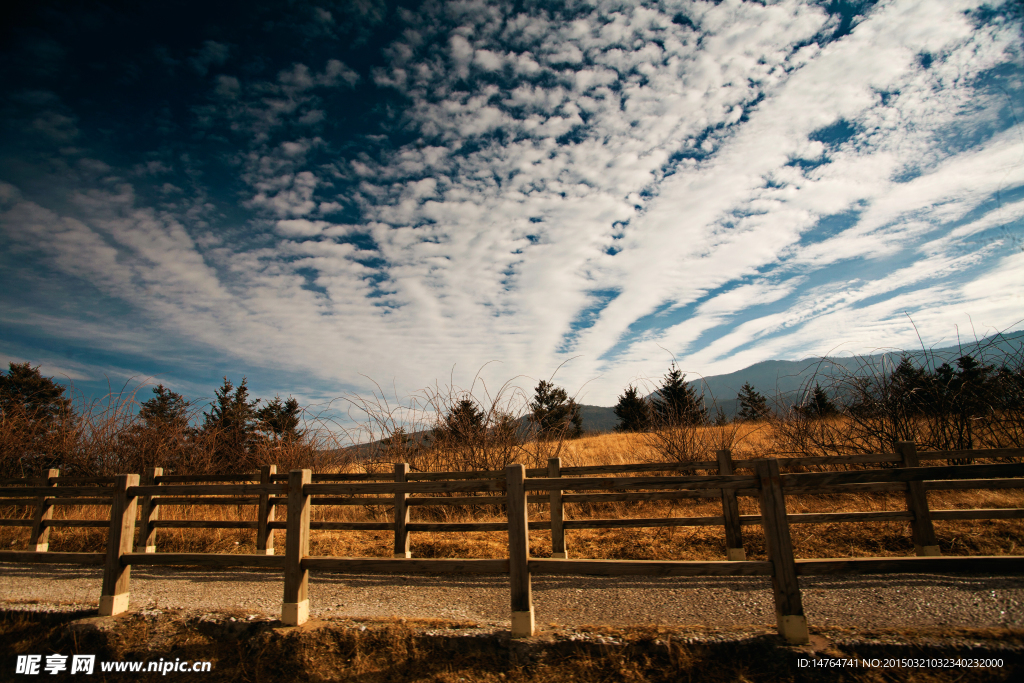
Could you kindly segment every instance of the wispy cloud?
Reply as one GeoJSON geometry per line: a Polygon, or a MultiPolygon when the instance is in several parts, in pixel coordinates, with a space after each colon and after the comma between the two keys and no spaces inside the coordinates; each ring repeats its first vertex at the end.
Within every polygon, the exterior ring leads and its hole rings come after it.
{"type": "MultiPolygon", "coordinates": [[[[772,357],[803,357],[844,345],[853,351],[917,343],[905,311],[928,340],[945,336],[969,314],[982,326],[1009,326],[1020,309],[1020,235],[1024,211],[1024,141],[1017,121],[1023,112],[1020,21],[976,11],[979,2],[883,2],[840,16],[819,4],[785,0],[776,3],[704,2],[517,9],[506,3],[429,3],[393,16],[400,29],[361,72],[340,55],[245,68],[245,47],[206,39],[187,59],[205,88],[187,104],[192,135],[201,136],[228,182],[207,172],[189,152],[124,164],[95,153],[97,166],[61,202],[48,202],[10,181],[0,186],[5,242],[57,272],[88,282],[185,348],[208,349],[263,367],[286,368],[301,382],[356,390],[368,386],[363,375],[396,382],[401,394],[425,386],[455,365],[470,374],[493,358],[485,377],[544,376],[571,356],[558,379],[573,388],[587,384],[587,400],[608,405],[632,377],[661,372],[671,351],[686,369],[712,375],[772,357]]],[[[80,134],[76,118],[40,100],[38,133],[63,143],[80,134]]],[[[337,30],[341,19],[325,9],[303,19],[309,36],[337,30]]]]}

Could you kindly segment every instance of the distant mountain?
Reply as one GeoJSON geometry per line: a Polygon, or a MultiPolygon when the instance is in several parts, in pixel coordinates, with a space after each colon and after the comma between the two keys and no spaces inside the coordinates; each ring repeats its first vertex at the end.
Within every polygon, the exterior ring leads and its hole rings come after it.
{"type": "MultiPolygon", "coordinates": [[[[690,381],[699,395],[703,390],[712,418],[715,414],[711,399],[730,419],[739,412],[738,392],[747,381],[769,399],[779,396],[788,401],[798,401],[802,391],[813,384],[816,376],[824,387],[832,376],[888,371],[906,354],[917,365],[933,368],[947,361],[951,364],[962,355],[971,355],[987,364],[999,366],[1014,356],[1024,358],[1024,330],[1004,335],[996,335],[974,342],[934,349],[885,352],[866,356],[811,358],[798,361],[769,360],[760,362],[735,372],[690,381]]],[[[618,423],[612,407],[582,406],[583,427],[586,432],[605,432],[613,430],[618,423]]]]}
{"type": "Polygon", "coordinates": [[[580,411],[583,423],[583,428],[585,432],[595,432],[600,433],[613,431],[619,421],[612,408],[580,404],[580,411]]]}

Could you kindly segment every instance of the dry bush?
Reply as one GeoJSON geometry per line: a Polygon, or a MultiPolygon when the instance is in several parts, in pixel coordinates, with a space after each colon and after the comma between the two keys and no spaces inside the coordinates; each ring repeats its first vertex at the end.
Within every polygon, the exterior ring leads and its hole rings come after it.
{"type": "Polygon", "coordinates": [[[471,390],[459,390],[450,385],[443,389],[436,387],[424,390],[425,399],[431,410],[432,422],[428,438],[429,468],[435,471],[500,471],[512,464],[531,466],[526,433],[523,427],[525,400],[522,390],[512,385],[510,381],[503,385],[493,397],[487,392],[486,385],[482,385],[484,398],[480,401],[471,390]]]}
{"type": "Polygon", "coordinates": [[[68,461],[68,454],[74,452],[74,443],[77,437],[74,421],[74,414],[70,411],[62,411],[54,421],[48,422],[33,419],[20,411],[8,410],[0,412],[0,477],[5,479],[29,477],[68,461]]]}

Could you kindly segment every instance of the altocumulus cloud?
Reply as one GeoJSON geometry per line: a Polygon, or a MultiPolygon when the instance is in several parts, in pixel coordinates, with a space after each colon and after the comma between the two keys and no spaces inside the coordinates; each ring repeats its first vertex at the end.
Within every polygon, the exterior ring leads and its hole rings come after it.
{"type": "MultiPolygon", "coordinates": [[[[574,390],[586,384],[585,402],[608,405],[632,378],[662,373],[671,351],[684,369],[709,374],[733,371],[759,360],[917,344],[909,312],[926,342],[939,342],[970,318],[985,332],[1017,323],[1024,300],[1024,171],[1022,13],[1013,2],[723,2],[581,3],[427,2],[413,6],[320,3],[286,11],[262,4],[245,19],[233,11],[155,33],[145,44],[108,47],[26,23],[3,55],[5,72],[38,58],[40,45],[60,45],[62,64],[5,77],[7,130],[0,188],[5,273],[2,351],[10,358],[46,357],[56,367],[92,368],[208,379],[235,367],[275,390],[313,397],[367,389],[366,376],[384,380],[403,395],[445,377],[454,364],[463,380],[492,358],[484,378],[544,377],[570,357],[557,379],[574,390]]],[[[101,32],[148,18],[140,14],[88,23],[101,32]]]]}

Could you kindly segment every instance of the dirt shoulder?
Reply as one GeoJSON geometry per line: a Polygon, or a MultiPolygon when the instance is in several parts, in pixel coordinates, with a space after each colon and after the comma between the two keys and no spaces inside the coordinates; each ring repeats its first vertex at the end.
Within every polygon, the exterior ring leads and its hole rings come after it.
{"type": "Polygon", "coordinates": [[[300,627],[282,627],[280,622],[244,614],[199,614],[168,610],[143,610],[103,619],[93,616],[96,612],[0,610],[0,680],[27,680],[31,677],[14,673],[18,655],[93,655],[97,661],[92,677],[66,672],[43,676],[46,680],[143,681],[356,681],[363,683],[414,681],[514,683],[561,683],[565,681],[633,681],[637,683],[666,683],[679,680],[768,682],[785,681],[1013,681],[1024,675],[1024,629],[813,629],[812,644],[804,647],[787,646],[776,634],[753,628],[545,628],[535,639],[511,640],[506,629],[442,620],[393,620],[315,619],[300,627]],[[170,662],[209,663],[209,671],[159,671],[170,662]],[[140,673],[102,671],[109,663],[140,664],[140,673]],[[146,670],[152,662],[158,671],[146,670]]]}

